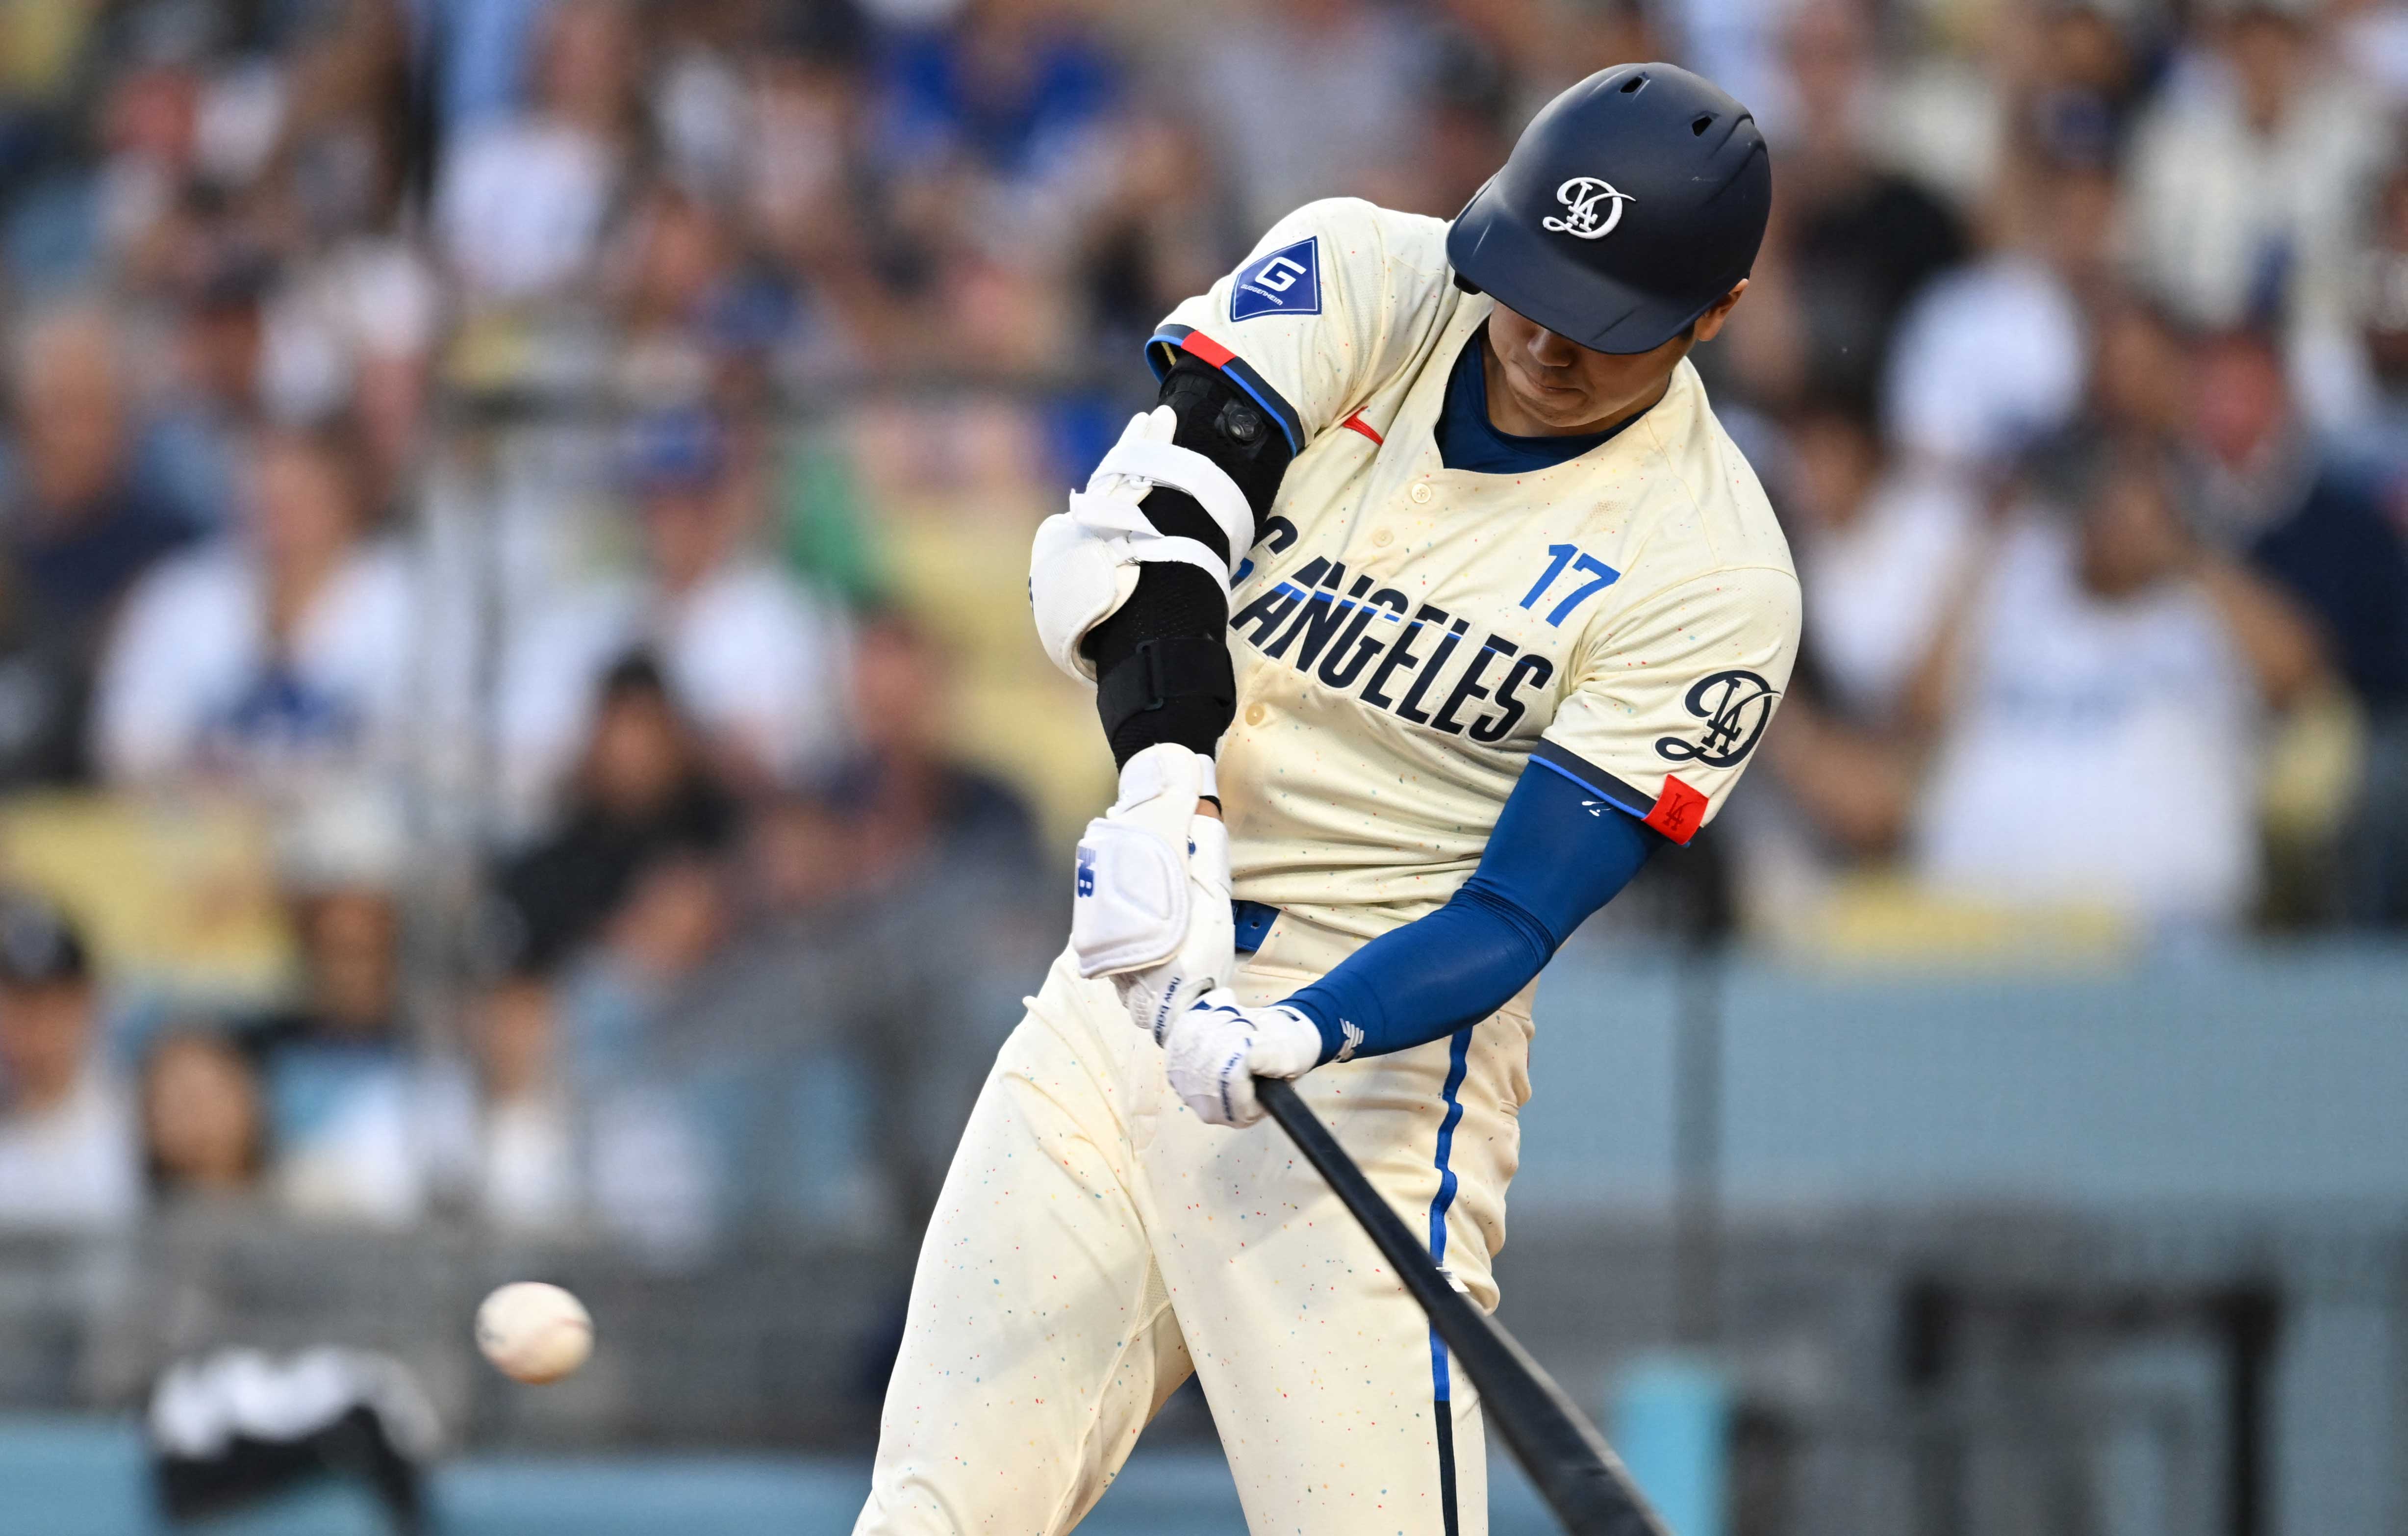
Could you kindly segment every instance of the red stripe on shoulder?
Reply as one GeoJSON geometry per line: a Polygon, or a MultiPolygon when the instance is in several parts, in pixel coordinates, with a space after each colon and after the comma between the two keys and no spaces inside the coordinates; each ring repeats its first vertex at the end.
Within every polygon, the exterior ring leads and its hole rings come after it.
{"type": "Polygon", "coordinates": [[[1376,445],[1384,443],[1382,435],[1364,421],[1358,411],[1340,423],[1342,427],[1353,430],[1367,438],[1376,445]]]}
{"type": "Polygon", "coordinates": [[[1672,775],[1667,774],[1661,794],[1643,823],[1675,843],[1685,845],[1692,839],[1701,824],[1709,797],[1672,775]]]}
{"type": "Polygon", "coordinates": [[[1197,329],[1191,332],[1179,342],[1182,349],[1215,367],[1225,366],[1236,354],[1197,329]]]}

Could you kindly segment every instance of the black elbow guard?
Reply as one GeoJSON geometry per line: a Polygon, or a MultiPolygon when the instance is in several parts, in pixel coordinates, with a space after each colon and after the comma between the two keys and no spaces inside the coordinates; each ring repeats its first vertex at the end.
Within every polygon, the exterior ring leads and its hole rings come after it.
{"type": "MultiPolygon", "coordinates": [[[[1258,533],[1293,454],[1280,424],[1220,370],[1192,357],[1182,357],[1162,381],[1158,403],[1170,406],[1178,417],[1174,444],[1203,454],[1228,474],[1248,500],[1258,533]]],[[[1147,498],[1146,512],[1160,524],[1155,500],[1166,495],[1194,507],[1193,499],[1175,492],[1158,492],[1147,498]]],[[[1213,527],[1213,545],[1221,544],[1218,528],[1206,517],[1205,524],[1213,527]]],[[[1233,552],[1232,567],[1244,552],[1233,552]]]]}
{"type": "MultiPolygon", "coordinates": [[[[1228,605],[1210,575],[1190,566],[1164,563],[1144,566],[1130,599],[1089,633],[1082,647],[1096,669],[1098,716],[1119,764],[1147,746],[1171,740],[1208,755],[1234,716],[1235,689],[1226,634],[1228,605]]],[[[1177,413],[1174,444],[1203,454],[1228,474],[1247,499],[1258,535],[1293,453],[1278,423],[1223,373],[1197,359],[1182,357],[1162,382],[1159,400],[1177,413]]],[[[1233,570],[1247,552],[1228,550],[1226,533],[1192,496],[1165,485],[1148,493],[1142,507],[1149,521],[1164,535],[1194,538],[1227,559],[1233,570]]]]}

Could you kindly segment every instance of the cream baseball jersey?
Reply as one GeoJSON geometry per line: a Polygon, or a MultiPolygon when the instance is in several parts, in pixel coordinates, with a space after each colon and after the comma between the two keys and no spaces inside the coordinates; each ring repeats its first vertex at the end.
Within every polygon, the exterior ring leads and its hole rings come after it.
{"type": "Polygon", "coordinates": [[[1230,641],[1238,682],[1237,714],[1217,755],[1236,893],[1359,938],[1371,938],[1441,904],[1475,868],[1502,804],[1524,770],[1564,773],[1585,790],[1593,815],[1634,815],[1679,843],[1713,818],[1753,755],[1787,682],[1799,627],[1799,593],[1785,541],[1755,475],[1714,418],[1694,368],[1684,360],[1661,402],[1609,439],[1567,463],[1524,474],[1448,469],[1435,439],[1452,366],[1492,311],[1492,300],[1456,288],[1444,255],[1445,223],[1346,199],[1311,203],[1276,225],[1240,269],[1174,309],[1148,348],[1158,373],[1182,351],[1218,366],[1276,419],[1296,451],[1265,527],[1231,590],[1230,641]]]}

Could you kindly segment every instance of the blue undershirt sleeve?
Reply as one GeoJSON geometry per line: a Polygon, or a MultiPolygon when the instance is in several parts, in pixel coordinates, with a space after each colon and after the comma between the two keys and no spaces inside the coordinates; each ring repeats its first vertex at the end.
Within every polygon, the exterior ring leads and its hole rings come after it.
{"type": "Polygon", "coordinates": [[[1323,1062],[1338,1056],[1352,1041],[1352,1056],[1393,1053],[1441,1038],[1491,1014],[1532,980],[1579,925],[1623,888],[1665,839],[1637,819],[1598,800],[1561,773],[1526,771],[1506,802],[1474,874],[1442,908],[1368,943],[1318,981],[1285,999],[1313,1021],[1324,1036],[1323,1062]]]}

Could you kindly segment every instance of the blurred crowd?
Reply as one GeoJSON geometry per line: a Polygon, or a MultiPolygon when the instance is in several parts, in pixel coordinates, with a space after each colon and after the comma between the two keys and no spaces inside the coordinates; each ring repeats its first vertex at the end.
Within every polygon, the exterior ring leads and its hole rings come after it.
{"type": "Polygon", "coordinates": [[[1985,906],[2086,905],[2157,941],[2211,941],[2243,926],[2397,927],[2408,915],[2408,162],[2401,159],[2408,11],[2301,0],[2200,0],[2178,17],[2140,3],[1990,7],[1978,47],[1899,59],[1866,9],[1808,3],[1756,54],[1776,140],[1777,206],[1754,313],[1710,366],[1743,405],[1736,420],[1786,520],[1808,596],[1802,667],[1766,751],[1782,796],[1749,806],[1747,898],[1772,922],[1868,859],[1892,860],[1925,896],[1985,906]]]}
{"type": "Polygon", "coordinates": [[[1449,217],[1496,166],[1536,106],[1590,71],[1634,58],[1679,59],[1749,102],[1774,145],[1775,221],[1738,319],[1697,361],[1784,519],[1808,592],[1804,656],[1749,788],[1715,833],[1741,926],[1812,944],[1819,914],[1885,881],[1930,910],[2080,909],[2149,942],[2408,925],[2408,7],[2342,0],[7,0],[0,4],[0,296],[9,342],[0,428],[0,1217],[107,1227],[143,1209],[236,1201],[394,1224],[454,1210],[520,1231],[605,1231],[675,1255],[772,1221],[872,1233],[920,1210],[1016,996],[1060,932],[1059,849],[1110,779],[1086,705],[1027,642],[1022,585],[1027,535],[1148,395],[1139,343],[1297,203],[1340,194],[1449,217]],[[282,983],[236,996],[111,967],[106,915],[6,866],[9,826],[66,797],[242,805],[268,830],[282,983]]]}

